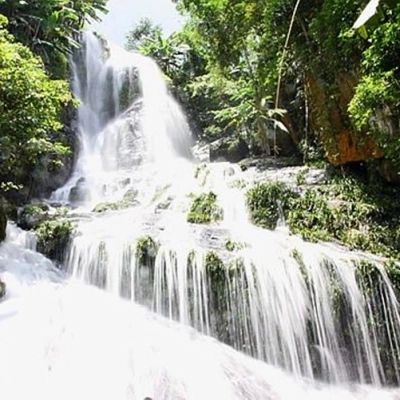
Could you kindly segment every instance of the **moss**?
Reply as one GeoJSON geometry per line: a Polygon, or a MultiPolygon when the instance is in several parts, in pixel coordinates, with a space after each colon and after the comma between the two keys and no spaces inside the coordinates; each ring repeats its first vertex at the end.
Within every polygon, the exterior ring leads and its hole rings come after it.
{"type": "Polygon", "coordinates": [[[125,208],[120,202],[103,202],[98,204],[97,204],[92,211],[92,212],[101,213],[112,210],[119,210],[125,208]]]}
{"type": "Polygon", "coordinates": [[[247,246],[246,245],[245,243],[236,242],[229,239],[225,241],[225,249],[230,252],[238,251],[239,250],[240,250],[247,246]]]}
{"type": "Polygon", "coordinates": [[[253,223],[264,228],[275,229],[279,216],[279,204],[287,225],[292,233],[298,234],[308,241],[335,241],[341,243],[351,249],[363,250],[389,257],[400,257],[400,189],[386,186],[376,182],[372,184],[350,173],[340,173],[334,172],[327,184],[310,187],[300,195],[295,191],[282,183],[265,183],[251,189],[247,194],[247,201],[253,223]]]}
{"type": "Polygon", "coordinates": [[[130,189],[125,194],[121,200],[113,202],[103,202],[96,205],[92,211],[92,212],[101,213],[108,211],[115,211],[125,209],[130,207],[136,204],[136,198],[138,193],[136,190],[130,189]]]}
{"type": "Polygon", "coordinates": [[[221,208],[217,205],[217,196],[212,192],[207,193],[203,193],[195,197],[194,198],[187,218],[187,222],[201,224],[206,224],[215,223],[221,220],[223,216],[223,212],[221,208]]]}
{"type": "Polygon", "coordinates": [[[76,226],[69,221],[61,220],[54,220],[52,221],[45,221],[35,228],[38,242],[38,251],[40,252],[52,260],[62,262],[64,257],[65,252],[76,226]]]}
{"type": "Polygon", "coordinates": [[[223,283],[225,280],[225,269],[224,264],[220,257],[214,252],[208,252],[205,257],[205,269],[210,280],[212,284],[216,284],[217,285],[223,283]]]}
{"type": "Polygon", "coordinates": [[[158,242],[154,240],[151,236],[143,236],[138,239],[136,247],[136,255],[138,262],[140,266],[148,266],[153,267],[157,253],[160,246],[158,242]]]}
{"type": "Polygon", "coordinates": [[[25,206],[20,213],[17,219],[17,225],[23,229],[30,230],[35,228],[44,221],[49,218],[49,205],[42,203],[36,204],[30,204],[25,206]]]}

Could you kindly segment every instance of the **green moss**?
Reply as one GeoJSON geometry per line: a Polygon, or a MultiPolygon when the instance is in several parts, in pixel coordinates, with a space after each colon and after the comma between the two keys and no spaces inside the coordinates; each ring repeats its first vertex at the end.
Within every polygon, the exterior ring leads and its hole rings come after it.
{"type": "Polygon", "coordinates": [[[24,229],[28,230],[33,229],[43,222],[49,218],[49,213],[48,215],[49,207],[47,204],[41,203],[36,204],[30,204],[25,206],[20,213],[17,219],[18,226],[24,229]]]}
{"type": "Polygon", "coordinates": [[[22,211],[27,215],[31,215],[40,214],[44,212],[48,212],[49,211],[49,207],[48,205],[43,203],[38,203],[40,204],[33,204],[25,206],[24,210],[22,211]]]}
{"type": "Polygon", "coordinates": [[[139,238],[137,242],[136,249],[136,255],[138,262],[140,266],[154,266],[154,262],[159,248],[159,243],[152,238],[153,237],[149,236],[144,236],[139,238]]]}
{"type": "Polygon", "coordinates": [[[223,262],[215,252],[208,252],[206,255],[205,261],[205,265],[206,271],[212,279],[217,278],[218,278],[218,280],[224,279],[225,275],[224,268],[224,264],[223,262]]]}
{"type": "Polygon", "coordinates": [[[244,243],[236,242],[229,239],[225,241],[225,249],[230,252],[233,252],[244,248],[247,245],[244,243]]]}
{"type": "Polygon", "coordinates": [[[97,204],[93,210],[92,211],[97,213],[101,213],[112,210],[120,210],[128,207],[124,206],[121,202],[103,202],[98,204],[97,204]]]}
{"type": "Polygon", "coordinates": [[[332,174],[328,184],[310,187],[300,195],[282,183],[268,183],[260,185],[250,190],[247,195],[247,200],[252,220],[256,225],[274,230],[279,217],[279,203],[287,225],[292,233],[298,234],[308,241],[334,241],[344,244],[349,248],[366,251],[390,257],[400,257],[400,189],[386,186],[378,182],[374,183],[364,182],[361,178],[349,173],[332,174]]]}
{"type": "Polygon", "coordinates": [[[46,221],[42,223],[37,227],[35,229],[37,235],[38,245],[38,250],[49,258],[56,261],[62,262],[63,260],[65,251],[70,241],[72,234],[74,233],[75,227],[70,221],[60,220],[55,220],[53,221],[46,221]]]}
{"type": "Polygon", "coordinates": [[[204,224],[208,224],[217,222],[221,220],[223,215],[223,211],[217,204],[217,196],[212,192],[207,193],[203,193],[195,197],[190,208],[189,215],[188,213],[187,221],[191,223],[204,224]]]}

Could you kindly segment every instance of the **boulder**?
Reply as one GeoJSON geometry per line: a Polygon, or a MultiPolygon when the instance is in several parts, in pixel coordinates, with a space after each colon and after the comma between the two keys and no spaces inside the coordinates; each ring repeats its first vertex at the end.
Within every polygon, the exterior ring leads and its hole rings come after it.
{"type": "Polygon", "coordinates": [[[80,203],[84,202],[87,198],[89,194],[89,192],[86,186],[85,179],[86,178],[81,178],[79,179],[78,179],[74,187],[72,187],[70,191],[68,200],[72,203],[80,203]]]}
{"type": "Polygon", "coordinates": [[[267,143],[270,150],[270,154],[275,154],[279,156],[291,156],[298,153],[298,150],[296,145],[292,139],[289,132],[282,123],[275,128],[269,128],[267,131],[267,143]]]}
{"type": "Polygon", "coordinates": [[[20,211],[17,218],[17,225],[21,228],[25,230],[30,230],[35,228],[43,222],[49,218],[49,205],[42,203],[35,204],[29,204],[23,207],[20,211]]]}
{"type": "Polygon", "coordinates": [[[215,161],[222,160],[232,162],[238,162],[247,157],[248,157],[250,151],[248,146],[245,141],[241,138],[222,138],[215,141],[210,144],[210,161],[215,161]]]}

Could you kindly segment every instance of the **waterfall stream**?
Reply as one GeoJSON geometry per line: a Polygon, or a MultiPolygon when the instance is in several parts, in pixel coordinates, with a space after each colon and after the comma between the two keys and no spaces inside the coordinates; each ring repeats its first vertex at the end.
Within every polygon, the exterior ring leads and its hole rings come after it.
{"type": "Polygon", "coordinates": [[[79,157],[70,180],[53,194],[51,201],[73,205],[70,215],[77,223],[77,230],[67,254],[64,271],[57,270],[51,262],[34,251],[34,239],[9,224],[7,241],[0,246],[0,278],[7,284],[7,296],[0,304],[0,390],[5,399],[40,398],[80,398],[177,400],[182,399],[294,399],[305,397],[313,399],[397,399],[400,392],[382,387],[400,383],[400,317],[397,297],[379,257],[348,251],[336,245],[307,243],[289,234],[282,219],[279,229],[271,231],[255,227],[248,220],[244,192],[249,173],[230,163],[199,163],[190,152],[193,143],[188,125],[179,106],[170,95],[157,65],[150,59],[109,46],[92,34],[87,34],[73,61],[74,94],[81,100],[78,118],[79,157]],[[221,222],[207,226],[188,223],[186,218],[193,195],[214,192],[224,215],[221,222]],[[123,206],[101,212],[92,212],[100,205],[118,204],[123,206]]]}

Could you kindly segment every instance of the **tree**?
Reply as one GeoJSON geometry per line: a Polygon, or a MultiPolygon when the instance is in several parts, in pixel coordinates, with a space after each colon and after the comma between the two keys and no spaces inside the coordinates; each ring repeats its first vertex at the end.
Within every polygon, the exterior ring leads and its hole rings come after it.
{"type": "Polygon", "coordinates": [[[148,41],[155,41],[158,37],[162,36],[162,28],[158,25],[154,25],[150,19],[146,18],[142,18],[137,24],[133,26],[126,36],[125,48],[129,51],[138,51],[142,47],[146,45],[148,41]]]}
{"type": "Polygon", "coordinates": [[[69,149],[57,140],[57,132],[62,128],[59,119],[62,108],[73,100],[67,82],[59,80],[51,80],[45,73],[41,59],[36,56],[25,46],[17,42],[5,29],[7,19],[0,15],[0,169],[1,190],[27,184],[29,180],[29,174],[44,154],[51,154],[55,157],[67,153],[69,149]]]}
{"type": "Polygon", "coordinates": [[[70,53],[72,49],[78,47],[77,39],[85,24],[92,19],[99,20],[98,12],[107,12],[106,7],[107,0],[78,0],[74,1],[60,0],[0,0],[0,13],[7,17],[9,22],[8,27],[9,32],[20,42],[26,45],[36,54],[41,56],[47,68],[56,62],[63,61],[59,54],[64,55],[70,53]]]}

